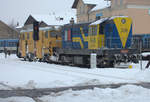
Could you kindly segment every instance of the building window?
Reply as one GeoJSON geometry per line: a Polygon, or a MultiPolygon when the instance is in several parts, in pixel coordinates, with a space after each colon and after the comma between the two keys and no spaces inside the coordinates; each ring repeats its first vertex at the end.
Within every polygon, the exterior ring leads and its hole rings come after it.
{"type": "Polygon", "coordinates": [[[85,6],[83,4],[80,8],[80,14],[84,14],[85,12],[84,13],[85,9],[85,6]]]}
{"type": "Polygon", "coordinates": [[[123,4],[123,0],[120,0],[120,6],[124,5],[123,4]]]}
{"type": "Polygon", "coordinates": [[[150,10],[149,8],[148,13],[150,16],[150,10]]]}
{"type": "Polygon", "coordinates": [[[99,13],[97,13],[96,16],[96,20],[102,19],[101,18],[102,15],[103,17],[103,13],[101,12],[99,13]]]}
{"type": "Polygon", "coordinates": [[[101,16],[96,16],[96,20],[102,19],[101,18],[101,16]]]}

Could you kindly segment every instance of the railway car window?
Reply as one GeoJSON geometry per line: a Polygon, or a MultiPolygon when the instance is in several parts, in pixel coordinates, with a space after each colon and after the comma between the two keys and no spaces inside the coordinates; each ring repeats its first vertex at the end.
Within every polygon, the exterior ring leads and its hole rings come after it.
{"type": "Polygon", "coordinates": [[[65,35],[64,36],[66,42],[68,37],[68,32],[69,31],[65,30],[65,35]]]}
{"type": "Polygon", "coordinates": [[[4,42],[1,42],[1,46],[5,47],[4,46],[4,42]]]}
{"type": "Polygon", "coordinates": [[[48,38],[48,31],[46,31],[45,34],[45,38],[48,38]]]}
{"type": "Polygon", "coordinates": [[[27,33],[27,39],[31,38],[29,37],[29,33],[27,33]]]}

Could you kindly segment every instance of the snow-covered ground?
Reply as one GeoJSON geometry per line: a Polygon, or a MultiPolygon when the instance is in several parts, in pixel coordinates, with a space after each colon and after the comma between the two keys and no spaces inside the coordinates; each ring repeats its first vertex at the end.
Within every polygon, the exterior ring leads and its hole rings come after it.
{"type": "MultiPolygon", "coordinates": [[[[96,88],[93,90],[89,90],[75,91],[69,90],[62,92],[45,96],[35,99],[38,100],[37,102],[149,102],[150,98],[150,89],[146,89],[138,86],[128,85],[125,86],[123,86],[117,89],[109,89],[111,88],[103,89],[96,88]]],[[[9,98],[0,98],[0,102],[36,102],[36,101],[31,98],[27,97],[11,97],[9,98]]]]}
{"type": "MultiPolygon", "coordinates": [[[[101,69],[97,68],[93,69],[80,68],[76,67],[64,66],[44,63],[36,62],[31,62],[21,61],[21,59],[19,59],[14,55],[8,56],[5,60],[4,55],[5,54],[0,54],[0,89],[3,90],[9,89],[10,90],[16,88],[23,88],[27,89],[40,88],[50,88],[55,87],[83,85],[98,84],[122,83],[128,82],[132,83],[145,82],[150,82],[150,69],[144,69],[147,63],[148,62],[142,62],[143,70],[140,69],[140,64],[131,64],[133,68],[132,69],[126,68],[128,69],[109,68],[101,69]]],[[[135,102],[149,102],[150,98],[150,97],[148,97],[150,94],[150,90],[137,86],[133,86],[129,85],[127,86],[123,86],[117,89],[101,89],[95,88],[94,90],[74,91],[69,90],[57,94],[53,94],[48,96],[45,96],[38,99],[43,100],[45,100],[42,102],[68,102],[72,101],[74,102],[78,101],[97,102],[101,100],[103,102],[117,102],[125,102],[130,101],[135,102]]],[[[12,97],[10,98],[0,99],[0,102],[34,102],[34,100],[27,97],[12,97]]]]}

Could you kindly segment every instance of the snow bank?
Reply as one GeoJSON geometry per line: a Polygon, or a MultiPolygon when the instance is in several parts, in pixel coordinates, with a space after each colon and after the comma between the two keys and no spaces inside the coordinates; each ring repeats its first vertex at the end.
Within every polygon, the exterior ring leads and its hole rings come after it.
{"type": "Polygon", "coordinates": [[[146,53],[142,53],[142,56],[146,57],[146,56],[150,55],[150,52],[144,52],[146,53]]]}
{"type": "Polygon", "coordinates": [[[0,98],[0,102],[35,102],[32,98],[26,97],[11,97],[7,98],[0,98]]]}
{"type": "Polygon", "coordinates": [[[150,89],[146,89],[138,86],[128,85],[124,86],[123,86],[117,89],[109,89],[111,88],[103,89],[96,88],[93,90],[88,90],[78,91],[74,91],[70,90],[54,94],[54,93],[50,95],[39,98],[39,100],[42,100],[44,102],[149,102],[150,98],[149,96],[150,94],[150,89]]]}

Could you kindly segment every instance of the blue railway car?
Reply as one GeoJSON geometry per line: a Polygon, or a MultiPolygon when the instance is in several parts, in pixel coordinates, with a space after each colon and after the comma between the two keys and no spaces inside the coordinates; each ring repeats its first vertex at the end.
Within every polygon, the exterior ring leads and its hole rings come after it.
{"type": "Polygon", "coordinates": [[[144,52],[150,51],[150,34],[139,34],[137,35],[133,35],[133,45],[131,45],[135,48],[140,49],[144,52]]]}
{"type": "Polygon", "coordinates": [[[109,67],[114,65],[114,63],[129,62],[137,62],[137,58],[138,50],[134,49],[131,48],[132,40],[132,21],[130,17],[120,16],[115,16],[117,17],[103,18],[101,19],[91,23],[71,24],[64,25],[62,31],[62,47],[63,48],[58,51],[60,56],[59,57],[63,63],[73,63],[79,65],[89,65],[90,58],[90,54],[92,53],[96,53],[97,55],[97,65],[101,67],[109,67]]]}
{"type": "Polygon", "coordinates": [[[3,52],[4,51],[4,47],[5,48],[11,52],[11,53],[15,53],[17,49],[17,44],[19,40],[17,39],[1,39],[0,42],[0,52],[3,52]]]}

